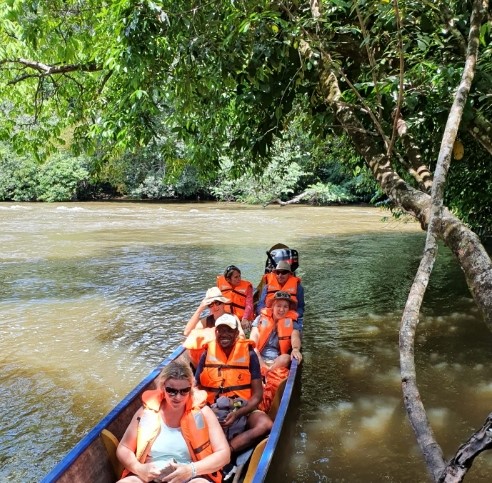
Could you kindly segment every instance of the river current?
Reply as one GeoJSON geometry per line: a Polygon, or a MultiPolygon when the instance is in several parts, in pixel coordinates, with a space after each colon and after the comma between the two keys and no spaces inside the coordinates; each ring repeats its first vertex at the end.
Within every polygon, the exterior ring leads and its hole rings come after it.
{"type": "MultiPolygon", "coordinates": [[[[63,456],[183,339],[181,330],[218,274],[229,264],[239,265],[244,277],[256,285],[263,271],[267,249],[279,242],[299,250],[300,264],[297,274],[302,278],[306,296],[303,348],[304,357],[299,404],[290,417],[294,428],[290,451],[284,455],[285,464],[271,482],[425,482],[430,480],[403,407],[399,373],[398,332],[401,315],[422,251],[425,236],[417,224],[391,220],[388,212],[372,207],[336,207],[272,206],[262,208],[220,203],[180,204],[111,202],[103,203],[0,203],[0,481],[39,481],[63,456]]],[[[437,439],[447,458],[482,425],[492,407],[492,335],[481,320],[455,260],[446,248],[441,246],[417,332],[417,378],[427,412],[437,439]]],[[[492,457],[484,453],[477,460],[466,481],[484,482],[492,480],[492,457]]]]}

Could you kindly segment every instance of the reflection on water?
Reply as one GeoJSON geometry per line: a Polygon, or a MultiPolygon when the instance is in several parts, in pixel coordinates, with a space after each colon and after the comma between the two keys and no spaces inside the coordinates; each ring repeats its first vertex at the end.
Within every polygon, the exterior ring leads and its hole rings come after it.
{"type": "MultiPolygon", "coordinates": [[[[265,264],[265,249],[280,241],[300,251],[300,275],[305,286],[307,302],[301,394],[293,450],[275,479],[283,482],[421,482],[430,481],[402,406],[399,373],[398,334],[401,312],[421,254],[424,237],[416,224],[380,223],[382,213],[374,208],[354,207],[333,208],[271,207],[264,209],[223,204],[169,205],[134,203],[37,204],[0,204],[2,282],[0,286],[0,480],[38,480],[108,411],[180,342],[182,329],[217,274],[230,262],[240,266],[246,279],[257,282],[265,264]]],[[[442,248],[433,274],[417,334],[418,383],[437,438],[448,458],[482,424],[492,405],[492,371],[489,362],[492,337],[479,317],[465,287],[461,272],[448,252],[442,248]]],[[[491,481],[492,459],[484,454],[477,459],[469,481],[491,481]]]]}

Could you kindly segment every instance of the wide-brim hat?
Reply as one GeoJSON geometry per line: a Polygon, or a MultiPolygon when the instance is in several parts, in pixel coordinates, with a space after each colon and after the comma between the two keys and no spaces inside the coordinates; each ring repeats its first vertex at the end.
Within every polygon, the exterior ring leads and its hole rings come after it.
{"type": "Polygon", "coordinates": [[[274,270],[274,272],[277,271],[285,271],[292,272],[291,267],[291,266],[288,262],[281,260],[283,261],[278,262],[274,270]]]}
{"type": "Polygon", "coordinates": [[[219,301],[223,303],[226,303],[230,301],[225,297],[224,297],[222,293],[218,287],[213,287],[209,289],[208,289],[205,296],[204,302],[208,305],[214,301],[219,301]]]}
{"type": "Polygon", "coordinates": [[[267,300],[266,305],[269,309],[270,308],[272,307],[275,301],[281,300],[285,300],[289,302],[289,306],[290,310],[294,310],[297,308],[297,304],[296,300],[293,299],[288,292],[282,291],[277,291],[272,298],[271,298],[267,300]]]}
{"type": "Polygon", "coordinates": [[[237,319],[234,315],[226,313],[216,319],[215,323],[215,327],[217,327],[221,325],[225,325],[229,327],[234,330],[238,330],[238,321],[237,319]]]}

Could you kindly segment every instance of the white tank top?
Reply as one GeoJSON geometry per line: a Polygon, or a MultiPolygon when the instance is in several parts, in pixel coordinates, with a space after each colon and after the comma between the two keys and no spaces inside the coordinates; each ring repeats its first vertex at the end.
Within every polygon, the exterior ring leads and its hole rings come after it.
{"type": "Polygon", "coordinates": [[[153,444],[148,456],[146,462],[154,462],[158,464],[162,463],[161,467],[166,466],[168,462],[174,458],[179,463],[187,464],[191,462],[191,457],[187,445],[180,428],[171,428],[166,425],[161,418],[161,427],[160,432],[153,444]]]}

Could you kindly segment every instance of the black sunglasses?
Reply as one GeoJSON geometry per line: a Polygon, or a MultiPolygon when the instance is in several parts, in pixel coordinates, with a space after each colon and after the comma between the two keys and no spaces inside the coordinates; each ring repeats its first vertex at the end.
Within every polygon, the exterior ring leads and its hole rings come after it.
{"type": "Polygon", "coordinates": [[[275,270],[274,272],[277,274],[283,274],[283,275],[291,273],[290,271],[284,270],[275,270]]]}
{"type": "Polygon", "coordinates": [[[178,389],[166,386],[165,389],[166,393],[170,395],[171,396],[175,396],[179,393],[182,396],[184,396],[188,394],[191,390],[191,386],[182,389],[178,389]]]}
{"type": "Polygon", "coordinates": [[[210,306],[208,307],[222,305],[223,303],[224,302],[217,301],[213,301],[207,305],[210,306]]]}

